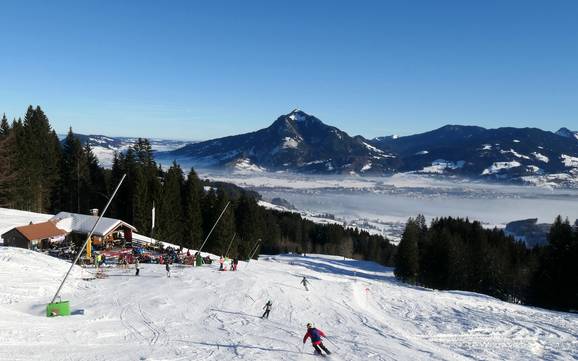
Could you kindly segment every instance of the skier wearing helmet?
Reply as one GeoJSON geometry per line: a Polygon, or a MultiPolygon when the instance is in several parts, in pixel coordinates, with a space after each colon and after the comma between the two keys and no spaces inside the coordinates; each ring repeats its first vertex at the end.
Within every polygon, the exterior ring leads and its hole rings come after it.
{"type": "Polygon", "coordinates": [[[328,355],[332,354],[322,343],[321,337],[326,337],[323,331],[316,328],[309,322],[307,325],[307,331],[303,339],[303,343],[305,344],[308,338],[311,338],[311,342],[315,350],[315,354],[322,355],[322,349],[328,355]]]}

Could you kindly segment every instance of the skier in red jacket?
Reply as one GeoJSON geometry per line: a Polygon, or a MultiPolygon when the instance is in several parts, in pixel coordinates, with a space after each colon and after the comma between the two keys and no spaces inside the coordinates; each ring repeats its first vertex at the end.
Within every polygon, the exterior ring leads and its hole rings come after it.
{"type": "Polygon", "coordinates": [[[322,344],[321,337],[326,337],[323,331],[316,328],[309,322],[307,325],[307,332],[303,339],[303,343],[305,344],[308,338],[311,338],[311,342],[315,350],[315,354],[322,355],[322,351],[321,350],[325,351],[328,356],[332,353],[322,344]]]}

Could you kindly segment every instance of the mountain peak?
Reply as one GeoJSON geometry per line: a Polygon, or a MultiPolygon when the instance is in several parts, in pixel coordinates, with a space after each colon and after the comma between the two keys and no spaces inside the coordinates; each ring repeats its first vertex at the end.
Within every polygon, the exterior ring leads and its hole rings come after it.
{"type": "Polygon", "coordinates": [[[573,131],[565,127],[561,128],[556,132],[557,135],[568,138],[573,138],[578,139],[578,131],[573,131]]]}
{"type": "Polygon", "coordinates": [[[311,116],[306,113],[297,108],[296,108],[287,115],[288,118],[297,122],[305,120],[311,116]]]}

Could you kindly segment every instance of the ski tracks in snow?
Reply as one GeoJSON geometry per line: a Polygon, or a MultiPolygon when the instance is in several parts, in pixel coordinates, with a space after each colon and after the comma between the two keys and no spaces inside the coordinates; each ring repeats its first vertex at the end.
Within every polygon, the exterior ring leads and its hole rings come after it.
{"type": "Polygon", "coordinates": [[[152,321],[150,315],[144,311],[142,305],[139,303],[128,303],[122,306],[119,299],[117,296],[115,299],[115,303],[120,309],[119,318],[122,324],[128,332],[124,339],[142,340],[141,341],[151,346],[156,346],[160,339],[160,345],[168,345],[170,341],[169,336],[165,328],[152,321]]]}

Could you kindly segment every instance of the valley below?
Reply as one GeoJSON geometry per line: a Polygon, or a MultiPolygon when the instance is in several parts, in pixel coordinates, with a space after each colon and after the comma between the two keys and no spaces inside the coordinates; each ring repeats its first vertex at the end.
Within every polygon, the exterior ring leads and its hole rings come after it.
{"type": "Polygon", "coordinates": [[[215,170],[200,169],[199,174],[202,178],[233,183],[258,192],[266,203],[276,198],[284,199],[294,206],[304,217],[320,223],[338,223],[363,229],[369,232],[386,236],[395,242],[399,241],[407,218],[423,214],[428,221],[434,218],[447,216],[467,218],[480,221],[487,228],[503,228],[509,222],[522,219],[537,218],[539,222],[551,223],[558,214],[569,218],[571,222],[578,218],[578,189],[553,189],[529,186],[520,186],[478,182],[456,178],[431,177],[413,174],[398,174],[388,177],[374,177],[301,175],[285,173],[270,173],[226,172],[215,170]]]}

